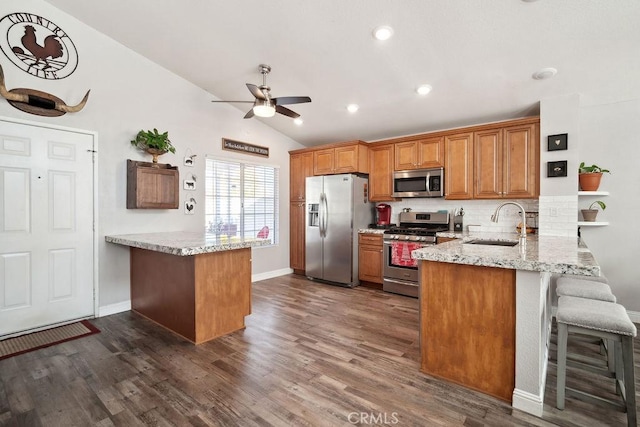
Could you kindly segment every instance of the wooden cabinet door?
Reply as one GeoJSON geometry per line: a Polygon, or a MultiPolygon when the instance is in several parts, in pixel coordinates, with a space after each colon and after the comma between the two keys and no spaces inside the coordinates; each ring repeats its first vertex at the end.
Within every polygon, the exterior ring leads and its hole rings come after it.
{"type": "Polygon", "coordinates": [[[305,203],[299,202],[290,202],[290,267],[296,272],[302,273],[305,269],[305,203]]]}
{"type": "Polygon", "coordinates": [[[313,152],[305,152],[307,153],[292,154],[290,157],[290,201],[305,201],[305,185],[306,177],[313,176],[313,152]]]}
{"type": "Polygon", "coordinates": [[[358,145],[353,146],[334,148],[334,173],[351,173],[358,172],[358,145]]]}
{"type": "Polygon", "coordinates": [[[473,133],[468,132],[454,135],[445,136],[445,198],[454,200],[471,199],[473,195],[473,133]]]}
{"type": "Polygon", "coordinates": [[[538,196],[539,192],[539,139],[537,135],[537,127],[534,123],[529,125],[517,126],[505,128],[504,133],[503,172],[504,175],[503,192],[502,196],[506,198],[534,198],[538,196]]]}
{"type": "Polygon", "coordinates": [[[359,234],[359,250],[358,254],[359,270],[359,280],[380,284],[382,284],[383,268],[383,254],[382,235],[372,234],[359,234]]]}
{"type": "Polygon", "coordinates": [[[444,156],[445,158],[444,149],[444,137],[436,137],[434,138],[428,138],[417,141],[418,165],[416,165],[420,168],[443,167],[445,163],[444,156]]]}
{"type": "Polygon", "coordinates": [[[335,165],[335,156],[333,147],[328,149],[317,150],[313,152],[313,169],[314,175],[328,175],[334,173],[335,165]]]}
{"type": "Polygon", "coordinates": [[[179,175],[178,168],[165,164],[158,164],[154,167],[151,163],[127,160],[127,209],[177,209],[179,204],[179,175]]]}
{"type": "Polygon", "coordinates": [[[394,143],[375,146],[369,148],[369,200],[373,202],[390,201],[395,200],[392,196],[393,188],[394,152],[394,143]]]}
{"type": "Polygon", "coordinates": [[[415,169],[418,164],[418,143],[415,141],[408,141],[394,144],[394,151],[395,159],[394,170],[406,170],[415,169]]]}
{"type": "Polygon", "coordinates": [[[475,160],[474,169],[474,198],[479,199],[493,199],[502,197],[503,189],[503,151],[502,128],[497,128],[474,133],[474,156],[475,160]]]}
{"type": "Polygon", "coordinates": [[[440,167],[444,166],[444,137],[435,137],[397,143],[395,143],[395,162],[394,164],[395,170],[407,170],[423,168],[440,167]]]}

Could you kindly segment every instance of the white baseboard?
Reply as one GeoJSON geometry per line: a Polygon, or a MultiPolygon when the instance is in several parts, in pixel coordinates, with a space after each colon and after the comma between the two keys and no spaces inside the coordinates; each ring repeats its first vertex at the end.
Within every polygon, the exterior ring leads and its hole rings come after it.
{"type": "Polygon", "coordinates": [[[534,395],[528,392],[518,389],[514,389],[512,397],[512,407],[533,415],[538,417],[542,417],[543,413],[543,397],[534,395]]]}
{"type": "Polygon", "coordinates": [[[636,323],[640,323],[640,312],[632,311],[627,311],[628,315],[632,322],[636,323]]]}
{"type": "Polygon", "coordinates": [[[276,270],[258,274],[252,275],[252,282],[254,282],[268,279],[285,275],[293,273],[293,270],[289,268],[283,268],[285,269],[276,270]]]}
{"type": "Polygon", "coordinates": [[[123,312],[131,310],[131,300],[125,301],[109,305],[99,307],[98,317],[102,317],[123,312]]]}

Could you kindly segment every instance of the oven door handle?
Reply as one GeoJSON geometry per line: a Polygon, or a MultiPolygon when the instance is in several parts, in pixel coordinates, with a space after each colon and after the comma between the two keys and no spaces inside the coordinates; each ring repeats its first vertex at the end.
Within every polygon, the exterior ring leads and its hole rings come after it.
{"type": "Polygon", "coordinates": [[[385,277],[384,280],[384,281],[403,285],[408,285],[419,286],[419,282],[415,282],[406,280],[398,280],[390,278],[385,277]]]}

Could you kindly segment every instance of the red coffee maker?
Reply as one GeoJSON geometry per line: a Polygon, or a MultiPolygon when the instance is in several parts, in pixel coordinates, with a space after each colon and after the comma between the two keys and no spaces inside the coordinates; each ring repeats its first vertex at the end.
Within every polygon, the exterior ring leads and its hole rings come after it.
{"type": "Polygon", "coordinates": [[[377,215],[377,220],[376,225],[381,226],[385,226],[390,224],[391,216],[391,206],[385,203],[376,205],[377,215]]]}

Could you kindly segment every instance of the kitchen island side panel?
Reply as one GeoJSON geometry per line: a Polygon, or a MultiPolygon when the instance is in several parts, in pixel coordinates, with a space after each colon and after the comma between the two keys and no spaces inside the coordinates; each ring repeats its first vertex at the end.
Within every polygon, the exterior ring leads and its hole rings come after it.
{"type": "Polygon", "coordinates": [[[195,281],[194,256],[177,256],[150,250],[130,247],[131,300],[132,310],[144,316],[193,342],[196,342],[195,327],[196,323],[195,308],[195,281]]]}
{"type": "Polygon", "coordinates": [[[251,314],[251,248],[233,250],[195,255],[196,292],[195,297],[196,325],[196,344],[204,342],[243,328],[245,327],[244,318],[251,314]]]}
{"type": "Polygon", "coordinates": [[[425,373],[451,381],[488,394],[506,401],[511,402],[515,384],[515,346],[516,270],[509,269],[428,261],[421,261],[420,312],[421,370],[425,373]]]}

